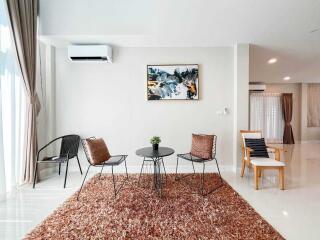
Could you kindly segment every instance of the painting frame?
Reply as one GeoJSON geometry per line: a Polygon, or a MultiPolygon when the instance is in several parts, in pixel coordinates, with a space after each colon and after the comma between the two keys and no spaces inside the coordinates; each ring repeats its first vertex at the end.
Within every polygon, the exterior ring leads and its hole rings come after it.
{"type": "Polygon", "coordinates": [[[199,64],[148,64],[147,67],[146,93],[146,97],[148,101],[178,100],[195,101],[200,100],[199,92],[199,64]],[[156,94],[152,85],[155,85],[159,87],[159,82],[163,86],[163,82],[173,81],[174,84],[171,84],[171,86],[166,88],[167,90],[164,94],[162,91],[159,95],[159,89],[156,94]],[[183,79],[180,75],[180,79],[171,79],[176,77],[176,75],[182,74],[187,71],[191,71],[187,79],[183,79]],[[166,80],[157,73],[159,72],[163,72],[169,75],[166,80]],[[162,77],[162,80],[155,80],[155,76],[158,79],[162,77]],[[179,90],[182,90],[182,92],[178,91],[177,90],[179,84],[179,90]],[[184,72],[180,73],[182,69],[184,72]],[[157,72],[151,72],[153,71],[159,71],[157,72]],[[171,72],[174,71],[174,74],[171,72]],[[185,83],[188,82],[188,84],[185,83]]]}

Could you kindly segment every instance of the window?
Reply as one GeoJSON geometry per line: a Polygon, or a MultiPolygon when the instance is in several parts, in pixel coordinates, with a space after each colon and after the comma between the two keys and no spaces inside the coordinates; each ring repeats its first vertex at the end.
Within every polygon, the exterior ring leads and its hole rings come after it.
{"type": "Polygon", "coordinates": [[[284,122],[281,104],[281,94],[275,93],[250,93],[250,130],[262,130],[263,135],[267,142],[272,143],[282,143],[283,139],[284,126],[284,122]]]}
{"type": "Polygon", "coordinates": [[[0,199],[5,197],[7,193],[12,191],[21,183],[22,169],[21,163],[23,156],[21,156],[24,139],[24,127],[26,111],[26,102],[25,92],[19,69],[16,64],[16,60],[14,54],[11,43],[11,38],[7,15],[5,8],[4,1],[0,0],[0,199]]]}
{"type": "Polygon", "coordinates": [[[320,127],[320,101],[319,103],[320,95],[320,84],[313,83],[315,84],[308,84],[308,89],[307,102],[308,106],[307,125],[309,127],[320,127]]]}

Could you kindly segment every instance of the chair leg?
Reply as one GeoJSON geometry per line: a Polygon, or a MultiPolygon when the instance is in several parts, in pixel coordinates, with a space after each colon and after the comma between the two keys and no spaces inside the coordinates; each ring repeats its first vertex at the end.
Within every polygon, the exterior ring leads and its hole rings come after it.
{"type": "Polygon", "coordinates": [[[138,186],[140,184],[140,180],[142,172],[144,165],[145,161],[145,157],[143,160],[143,162],[141,167],[140,176],[139,174],[138,186]]]}
{"type": "Polygon", "coordinates": [[[99,181],[101,178],[102,173],[104,166],[103,164],[99,175],[99,181]]]}
{"type": "Polygon", "coordinates": [[[258,176],[258,172],[259,170],[257,166],[254,166],[254,177],[255,185],[255,189],[258,190],[258,183],[259,179],[258,176]]]}
{"type": "Polygon", "coordinates": [[[126,176],[128,180],[129,177],[128,176],[127,165],[126,160],[126,156],[124,161],[125,163],[126,176]]]}
{"type": "Polygon", "coordinates": [[[283,190],[284,190],[284,167],[280,167],[282,168],[279,168],[279,177],[280,189],[283,190]]]}
{"type": "Polygon", "coordinates": [[[245,176],[244,175],[245,167],[246,163],[245,165],[245,161],[246,160],[242,159],[242,164],[241,173],[241,177],[245,176]]]}
{"type": "Polygon", "coordinates": [[[59,176],[61,172],[61,163],[59,163],[59,176]]]}
{"type": "Polygon", "coordinates": [[[114,176],[113,165],[112,166],[112,175],[114,190],[114,197],[116,197],[116,191],[115,180],[114,176]]]}
{"type": "Polygon", "coordinates": [[[216,164],[218,171],[221,183],[223,182],[223,181],[220,171],[217,159],[215,157],[216,164]]]}
{"type": "Polygon", "coordinates": [[[88,166],[88,167],[84,178],[80,189],[78,193],[77,200],[79,200],[79,196],[84,184],[86,178],[91,165],[88,166]]]}
{"type": "Polygon", "coordinates": [[[36,164],[34,172],[33,186],[34,189],[35,187],[37,175],[38,162],[36,162],[36,164]]]}
{"type": "Polygon", "coordinates": [[[179,157],[177,156],[176,170],[175,175],[175,180],[178,180],[177,173],[178,175],[178,161],[179,157]]]}
{"type": "Polygon", "coordinates": [[[66,183],[68,171],[69,158],[67,161],[65,176],[64,183],[64,189],[66,187],[66,183]]]}
{"type": "Polygon", "coordinates": [[[195,173],[195,169],[193,161],[191,161],[193,167],[194,175],[195,173]]]}
{"type": "Polygon", "coordinates": [[[76,156],[77,160],[80,171],[81,175],[83,174],[82,170],[78,156],[77,154],[76,156]]]}
{"type": "Polygon", "coordinates": [[[205,164],[203,161],[203,169],[201,179],[201,193],[200,191],[201,195],[205,196],[203,195],[205,195],[204,192],[204,176],[205,168],[205,164]]]}
{"type": "Polygon", "coordinates": [[[114,192],[114,198],[116,198],[116,197],[120,191],[123,187],[125,183],[128,179],[129,178],[127,170],[126,160],[126,156],[125,158],[125,165],[127,178],[123,179],[121,184],[120,182],[118,185],[118,189],[117,189],[115,176],[114,173],[114,167],[115,166],[111,165],[112,173],[112,177],[114,192]]]}

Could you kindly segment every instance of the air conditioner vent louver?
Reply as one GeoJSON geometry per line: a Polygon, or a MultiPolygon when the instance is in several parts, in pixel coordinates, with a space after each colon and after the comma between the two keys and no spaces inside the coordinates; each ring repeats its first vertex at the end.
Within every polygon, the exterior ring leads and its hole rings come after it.
{"type": "Polygon", "coordinates": [[[104,57],[100,57],[96,56],[98,57],[71,57],[70,56],[71,60],[76,61],[88,60],[89,61],[108,61],[108,58],[104,57]]]}

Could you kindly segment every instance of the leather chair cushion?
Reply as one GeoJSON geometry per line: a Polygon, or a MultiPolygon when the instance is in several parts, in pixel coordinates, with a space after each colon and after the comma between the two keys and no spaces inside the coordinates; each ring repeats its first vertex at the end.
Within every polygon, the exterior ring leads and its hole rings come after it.
{"type": "Polygon", "coordinates": [[[89,156],[90,161],[92,165],[99,165],[108,160],[112,157],[111,156],[107,147],[103,139],[101,138],[97,138],[99,139],[86,139],[86,145],[89,156]]]}
{"type": "Polygon", "coordinates": [[[192,140],[191,155],[204,159],[212,159],[212,153],[213,147],[214,135],[206,135],[192,134],[192,140]]]}

